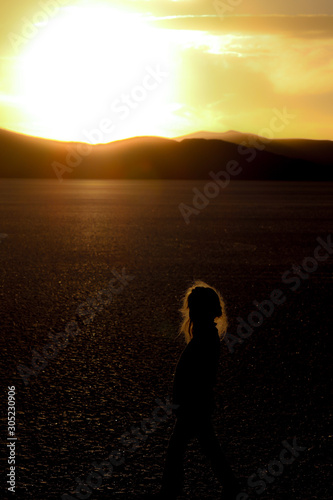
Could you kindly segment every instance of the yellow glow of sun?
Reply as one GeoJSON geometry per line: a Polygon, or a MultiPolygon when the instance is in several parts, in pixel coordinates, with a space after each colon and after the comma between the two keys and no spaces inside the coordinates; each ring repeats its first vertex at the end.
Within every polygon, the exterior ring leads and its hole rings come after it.
{"type": "Polygon", "coordinates": [[[169,65],[171,58],[169,46],[163,32],[150,27],[137,15],[103,6],[92,7],[68,7],[63,9],[62,13],[45,27],[22,54],[19,67],[20,91],[25,109],[32,122],[42,124],[43,136],[64,140],[79,140],[87,142],[107,142],[128,136],[159,133],[161,120],[157,110],[166,109],[167,95],[170,90],[169,65]],[[99,135],[95,129],[101,130],[99,135]]]}

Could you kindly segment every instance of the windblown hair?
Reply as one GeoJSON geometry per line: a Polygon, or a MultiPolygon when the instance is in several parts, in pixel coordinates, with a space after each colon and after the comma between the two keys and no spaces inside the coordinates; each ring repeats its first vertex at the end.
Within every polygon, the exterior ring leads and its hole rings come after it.
{"type": "Polygon", "coordinates": [[[180,310],[183,319],[179,331],[179,335],[184,335],[187,344],[193,337],[193,323],[199,318],[201,318],[208,314],[212,315],[219,305],[222,311],[222,316],[216,316],[215,321],[219,336],[222,338],[226,335],[228,324],[225,303],[219,291],[202,281],[195,281],[186,291],[183,298],[182,306],[180,310]]]}

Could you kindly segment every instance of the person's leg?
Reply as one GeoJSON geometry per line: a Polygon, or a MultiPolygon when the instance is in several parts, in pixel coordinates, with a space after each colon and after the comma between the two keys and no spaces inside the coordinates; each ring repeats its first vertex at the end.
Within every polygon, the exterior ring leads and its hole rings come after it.
{"type": "Polygon", "coordinates": [[[178,417],[169,441],[166,457],[165,465],[162,480],[162,484],[161,493],[165,495],[169,498],[175,497],[174,498],[182,492],[184,481],[184,456],[188,442],[189,442],[193,434],[193,427],[189,424],[189,420],[186,418],[178,417]]]}
{"type": "Polygon", "coordinates": [[[226,500],[236,499],[237,495],[241,490],[240,485],[233,472],[230,465],[225,456],[220,445],[214,430],[211,418],[210,417],[203,417],[200,421],[198,427],[197,435],[201,448],[203,452],[209,460],[216,477],[223,487],[223,493],[226,500]]]}

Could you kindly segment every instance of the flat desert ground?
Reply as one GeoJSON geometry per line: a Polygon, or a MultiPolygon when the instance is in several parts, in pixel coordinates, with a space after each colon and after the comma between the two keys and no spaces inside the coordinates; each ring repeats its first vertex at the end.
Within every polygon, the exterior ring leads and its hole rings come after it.
{"type": "MultiPolygon", "coordinates": [[[[331,332],[333,255],[322,249],[320,263],[313,256],[319,240],[328,242],[333,232],[333,184],[325,183],[233,181],[185,224],[178,204],[193,205],[193,188],[204,190],[205,181],[121,181],[0,180],[1,377],[3,398],[2,408],[6,410],[7,386],[16,386],[16,498],[60,500],[65,493],[75,498],[108,499],[131,499],[140,494],[158,491],[165,451],[174,422],[172,415],[160,422],[152,432],[143,433],[132,451],[121,436],[131,436],[152,416],[155,409],[171,395],[173,371],[185,344],[178,334],[181,299],[187,287],[198,278],[219,289],[224,297],[229,320],[229,334],[236,335],[240,317],[246,322],[252,312],[278,288],[285,298],[243,341],[235,344],[233,350],[222,340],[214,424],[224,450],[250,498],[285,500],[331,499],[329,436],[331,374],[328,337],[331,332]],[[75,320],[80,331],[24,383],[17,367],[24,366],[30,369],[36,352],[41,355],[47,343],[75,320]],[[79,481],[85,482],[96,466],[107,459],[111,450],[118,450],[123,460],[99,486],[79,498],[75,493],[79,481]],[[96,299],[123,270],[130,278],[106,306],[96,299]],[[285,441],[303,448],[291,464],[277,465],[285,441]],[[246,481],[260,470],[270,470],[262,492],[246,481]],[[299,266],[303,276],[296,281],[293,266],[299,266]],[[90,316],[77,315],[90,306],[90,316]]],[[[196,441],[192,442],[186,454],[186,480],[184,498],[217,499],[221,491],[196,441]]],[[[6,442],[6,415],[4,411],[2,439],[6,442]]],[[[7,455],[2,460],[2,470],[8,470],[7,455]]],[[[3,498],[15,498],[5,488],[3,498]]]]}

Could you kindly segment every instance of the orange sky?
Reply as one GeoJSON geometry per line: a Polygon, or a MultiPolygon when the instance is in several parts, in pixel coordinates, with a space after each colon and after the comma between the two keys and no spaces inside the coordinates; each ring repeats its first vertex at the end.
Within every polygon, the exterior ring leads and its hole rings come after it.
{"type": "Polygon", "coordinates": [[[173,137],[201,130],[223,132],[230,129],[275,137],[299,137],[333,140],[333,5],[331,1],[278,0],[202,1],[181,0],[177,1],[132,0],[114,1],[47,0],[40,2],[27,0],[2,7],[2,34],[0,40],[1,79],[0,96],[0,127],[53,139],[104,142],[137,135],[157,135],[173,137]],[[290,117],[277,127],[272,127],[272,120],[278,111],[290,117]]]}

